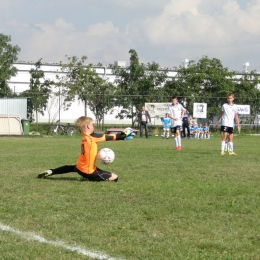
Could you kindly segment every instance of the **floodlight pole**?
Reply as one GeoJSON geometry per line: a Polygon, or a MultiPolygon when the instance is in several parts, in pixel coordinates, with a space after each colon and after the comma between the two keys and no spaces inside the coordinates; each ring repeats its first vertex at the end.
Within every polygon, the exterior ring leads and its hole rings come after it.
{"type": "Polygon", "coordinates": [[[59,87],[59,123],[60,121],[60,85],[59,87]]]}
{"type": "Polygon", "coordinates": [[[182,61],[183,67],[186,68],[187,68],[189,63],[189,59],[185,59],[183,60],[182,61]]]}
{"type": "Polygon", "coordinates": [[[248,73],[248,69],[250,65],[248,62],[244,62],[246,63],[242,63],[244,64],[242,65],[244,69],[244,73],[248,73]]]}
{"type": "MultiPolygon", "coordinates": [[[[103,88],[103,94],[102,92],[103,96],[102,94],[103,104],[103,109],[102,124],[102,132],[104,128],[104,115],[105,117],[104,110],[104,91],[105,91],[103,88]]],[[[104,74],[103,79],[106,80],[106,72],[107,66],[104,66],[104,74]]]]}

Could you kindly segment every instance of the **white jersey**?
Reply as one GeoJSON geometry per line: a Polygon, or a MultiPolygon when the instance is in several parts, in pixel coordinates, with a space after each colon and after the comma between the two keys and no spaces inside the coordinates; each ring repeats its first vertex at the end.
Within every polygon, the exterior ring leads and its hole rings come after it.
{"type": "Polygon", "coordinates": [[[179,120],[175,121],[177,120],[171,120],[171,126],[174,127],[182,125],[182,111],[186,109],[180,104],[178,102],[176,105],[172,105],[174,104],[169,105],[167,113],[171,115],[173,118],[177,118],[179,120]]]}
{"type": "Polygon", "coordinates": [[[233,127],[234,127],[234,122],[235,116],[238,112],[237,106],[236,104],[230,105],[228,103],[224,103],[222,107],[222,126],[233,127]]]}

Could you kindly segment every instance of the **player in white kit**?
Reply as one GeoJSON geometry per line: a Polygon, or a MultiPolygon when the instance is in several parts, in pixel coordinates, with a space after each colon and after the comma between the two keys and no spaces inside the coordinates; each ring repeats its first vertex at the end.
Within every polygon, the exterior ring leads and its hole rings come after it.
{"type": "Polygon", "coordinates": [[[182,119],[186,110],[182,105],[178,103],[178,101],[177,97],[172,97],[172,103],[173,104],[169,105],[167,113],[169,118],[171,118],[171,130],[173,134],[174,132],[174,140],[176,148],[176,150],[181,150],[181,143],[180,128],[182,124],[182,119]]]}
{"type": "Polygon", "coordinates": [[[233,135],[234,127],[234,119],[237,126],[239,132],[240,128],[238,116],[238,111],[237,107],[238,106],[233,103],[234,99],[234,94],[230,93],[227,97],[227,103],[226,103],[222,105],[222,109],[220,112],[215,124],[215,127],[217,127],[218,122],[222,116],[221,133],[222,131],[221,151],[221,155],[225,155],[225,150],[224,152],[225,147],[225,143],[228,133],[229,135],[229,140],[228,145],[229,151],[229,155],[237,155],[233,150],[233,139],[234,133],[233,135]]]}

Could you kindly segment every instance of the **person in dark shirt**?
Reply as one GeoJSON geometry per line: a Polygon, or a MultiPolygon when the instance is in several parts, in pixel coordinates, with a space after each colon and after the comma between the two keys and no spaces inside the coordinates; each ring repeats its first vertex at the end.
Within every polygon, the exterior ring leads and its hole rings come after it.
{"type": "Polygon", "coordinates": [[[189,140],[190,138],[190,134],[189,119],[189,113],[186,109],[186,111],[182,119],[182,127],[183,131],[182,131],[184,139],[185,137],[186,139],[186,129],[187,131],[187,136],[189,140]]]}
{"type": "Polygon", "coordinates": [[[145,135],[147,139],[148,137],[148,123],[151,123],[151,118],[149,113],[146,109],[145,111],[145,106],[142,106],[142,107],[138,115],[138,121],[140,125],[140,138],[142,137],[143,127],[145,130],[145,135]]]}

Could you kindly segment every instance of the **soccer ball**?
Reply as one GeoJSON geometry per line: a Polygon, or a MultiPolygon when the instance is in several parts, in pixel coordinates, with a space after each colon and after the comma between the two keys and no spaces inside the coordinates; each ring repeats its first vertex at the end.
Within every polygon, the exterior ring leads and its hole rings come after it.
{"type": "Polygon", "coordinates": [[[110,148],[105,148],[101,149],[98,153],[97,157],[100,162],[104,164],[109,164],[113,162],[115,158],[115,154],[114,153],[110,148]]]}

